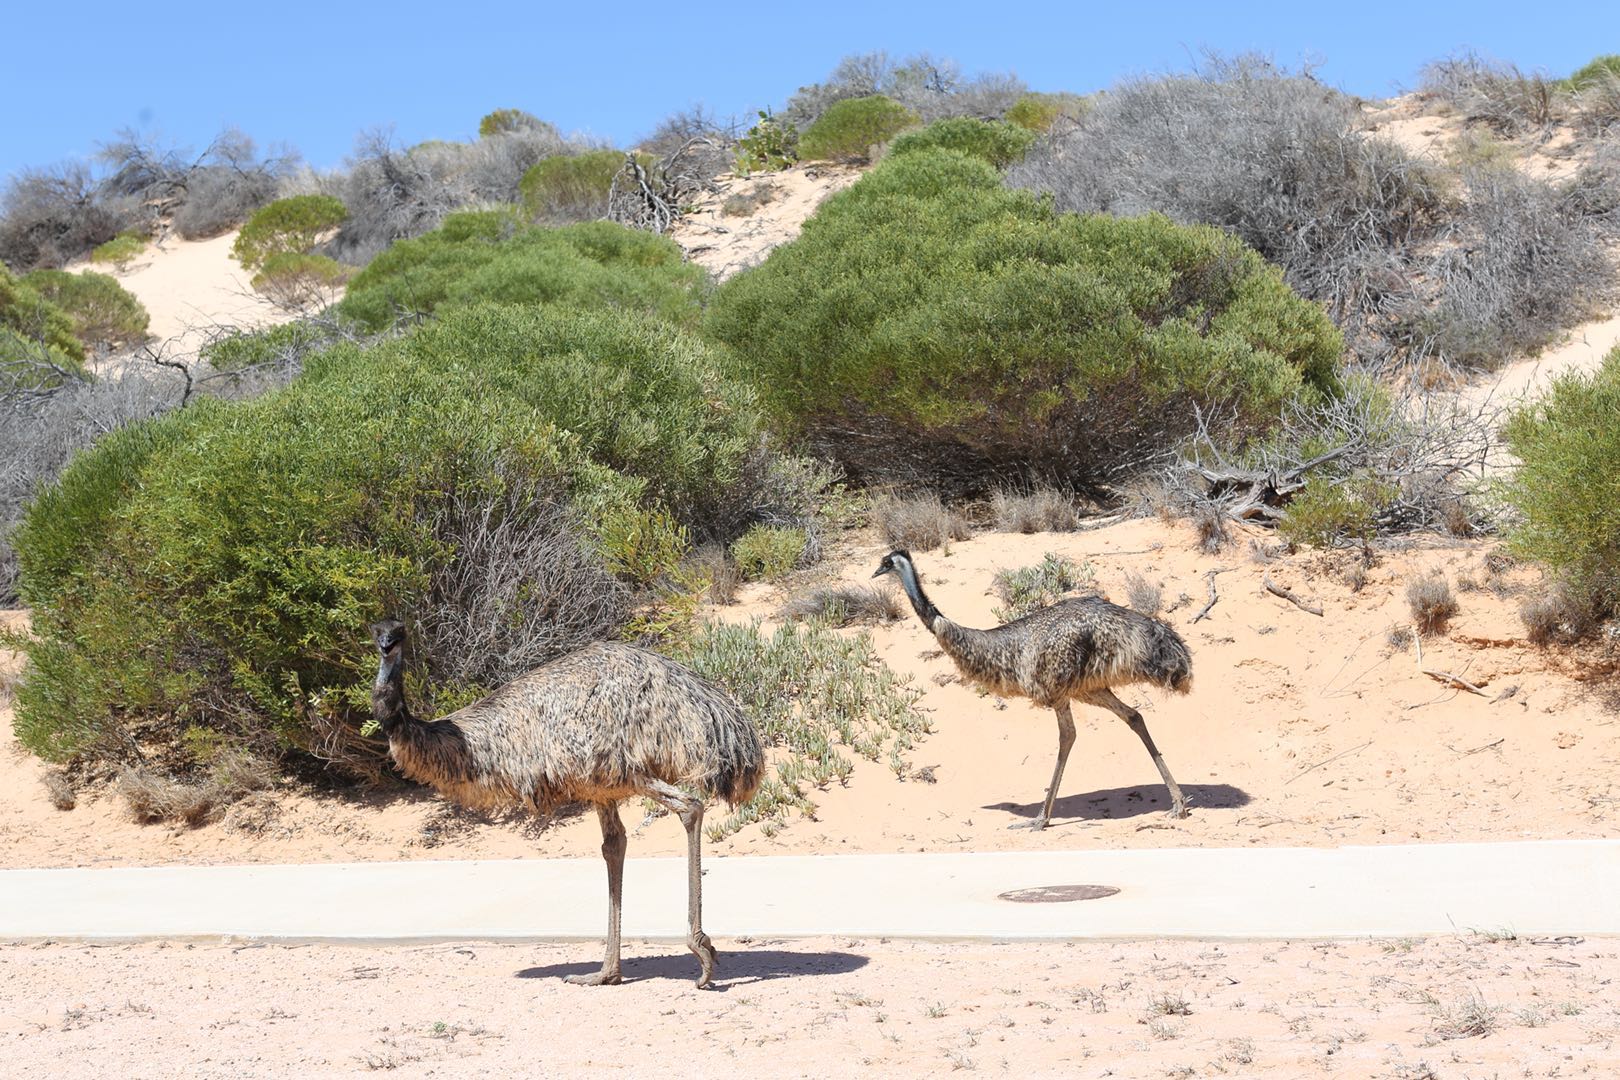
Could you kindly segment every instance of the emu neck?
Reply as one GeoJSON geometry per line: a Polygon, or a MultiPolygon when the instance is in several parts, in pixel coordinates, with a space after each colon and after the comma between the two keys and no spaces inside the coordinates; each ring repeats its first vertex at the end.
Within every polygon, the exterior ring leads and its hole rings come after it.
{"type": "Polygon", "coordinates": [[[402,651],[397,651],[390,655],[385,655],[380,661],[378,673],[371,696],[373,715],[385,733],[392,737],[414,722],[406,704],[404,690],[402,651]]]}
{"type": "Polygon", "coordinates": [[[935,632],[935,621],[943,616],[923,591],[913,566],[909,562],[896,559],[897,567],[902,586],[915,612],[930,632],[935,632]]]}

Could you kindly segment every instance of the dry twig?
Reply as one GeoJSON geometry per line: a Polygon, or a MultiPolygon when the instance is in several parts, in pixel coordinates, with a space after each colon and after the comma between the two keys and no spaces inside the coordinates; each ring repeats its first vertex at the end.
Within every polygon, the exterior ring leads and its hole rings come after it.
{"type": "Polygon", "coordinates": [[[1263,583],[1266,591],[1290,602],[1302,610],[1319,617],[1324,615],[1321,605],[1312,605],[1302,600],[1291,591],[1275,584],[1266,571],[1263,583]]]}

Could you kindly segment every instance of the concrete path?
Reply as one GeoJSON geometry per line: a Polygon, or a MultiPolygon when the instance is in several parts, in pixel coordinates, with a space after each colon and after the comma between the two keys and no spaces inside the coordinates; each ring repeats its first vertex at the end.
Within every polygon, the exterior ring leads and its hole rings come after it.
{"type": "MultiPolygon", "coordinates": [[[[1208,849],[711,858],[705,865],[706,927],[716,938],[827,935],[992,939],[1333,938],[1512,930],[1521,935],[1620,935],[1620,840],[1327,848],[1208,849]],[[1118,892],[1082,901],[1016,902],[1002,893],[1077,885],[1107,886],[1118,892]]],[[[605,932],[605,872],[598,860],[527,860],[0,871],[0,940],[113,940],[231,936],[256,939],[391,942],[434,940],[596,938],[605,932]]],[[[624,929],[629,938],[681,938],[684,934],[684,861],[661,858],[627,860],[624,929]]]]}

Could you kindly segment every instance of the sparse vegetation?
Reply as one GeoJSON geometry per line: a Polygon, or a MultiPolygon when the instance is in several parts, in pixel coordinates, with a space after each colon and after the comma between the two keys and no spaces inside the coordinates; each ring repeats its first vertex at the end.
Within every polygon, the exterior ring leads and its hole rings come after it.
{"type": "Polygon", "coordinates": [[[779,193],[779,189],[774,184],[767,182],[760,182],[744,192],[738,192],[728,196],[722,205],[721,212],[723,216],[738,217],[751,215],[761,207],[773,201],[779,193]]]}
{"type": "Polygon", "coordinates": [[[891,156],[938,148],[955,150],[984,160],[998,169],[1003,169],[1023,158],[1035,141],[1035,134],[1026,128],[1004,121],[986,121],[970,117],[954,117],[936,121],[919,130],[905,132],[894,138],[888,151],[891,156]]]}
{"type": "Polygon", "coordinates": [[[882,664],[865,632],[846,638],[818,622],[787,623],[768,633],[755,624],[706,624],[679,658],[732,692],[755,722],[766,745],[784,747],[789,754],[751,802],[707,828],[709,838],[716,841],[756,821],[772,822],[779,829],[791,807],[808,817],[815,811],[805,787],[821,788],[846,781],[854,769],[847,751],[870,761],[902,762],[915,740],[929,731],[927,719],[915,706],[920,693],[882,664]]]}
{"type": "Polygon", "coordinates": [[[149,315],[140,301],[110,276],[92,272],[71,273],[59,270],[37,270],[25,276],[24,281],[46,299],[61,309],[71,321],[74,335],[89,349],[101,350],[138,343],[146,337],[149,315]]]}
{"type": "Polygon", "coordinates": [[[954,116],[999,117],[1013,107],[1028,91],[1022,81],[1010,73],[984,73],[967,78],[953,61],[923,53],[897,60],[882,51],[846,56],[824,82],[800,88],[787,103],[782,117],[804,131],[838,102],[882,94],[913,111],[926,122],[954,116]]]}
{"type": "Polygon", "coordinates": [[[1427,635],[1443,632],[1448,622],[1458,611],[1458,605],[1450,584],[1442,573],[1431,572],[1409,583],[1406,591],[1406,595],[1412,618],[1420,633],[1427,635]]]}
{"type": "Polygon", "coordinates": [[[1454,106],[1469,121],[1482,123],[1500,134],[1511,135],[1544,131],[1561,116],[1563,105],[1556,82],[1539,74],[1522,72],[1516,65],[1490,59],[1473,52],[1466,53],[1431,63],[1423,70],[1421,90],[1454,106]]]}
{"type": "Polygon", "coordinates": [[[1038,487],[1028,492],[1019,492],[1003,489],[997,490],[992,497],[992,512],[998,531],[1028,534],[1047,532],[1069,531],[1078,527],[1079,519],[1072,498],[1051,487],[1038,487]]]}
{"type": "Polygon", "coordinates": [[[882,95],[844,99],[830,105],[803,133],[799,141],[799,154],[806,159],[851,162],[868,160],[874,147],[887,142],[902,131],[919,123],[921,117],[899,103],[882,95]]]}
{"type": "Polygon", "coordinates": [[[798,621],[816,619],[838,627],[867,622],[880,623],[892,622],[902,617],[903,611],[900,599],[892,590],[860,585],[819,588],[793,599],[781,608],[780,615],[783,619],[798,621]]]}
{"type": "Polygon", "coordinates": [[[755,525],[742,535],[732,546],[732,560],[745,579],[758,580],[772,580],[783,576],[796,568],[804,557],[807,545],[806,532],[801,528],[755,525]]]}
{"type": "Polygon", "coordinates": [[[536,131],[557,135],[555,127],[521,109],[509,108],[501,108],[492,111],[481,118],[478,127],[478,133],[481,138],[536,131]]]}
{"type": "Polygon", "coordinates": [[[938,495],[932,493],[915,495],[886,495],[875,501],[872,510],[872,521],[886,545],[913,551],[928,551],[942,546],[951,540],[963,540],[971,536],[971,528],[965,517],[958,512],[945,507],[938,495]]]}
{"type": "Polygon", "coordinates": [[[1134,610],[1149,617],[1157,617],[1163,609],[1163,591],[1162,584],[1152,582],[1140,575],[1133,573],[1128,573],[1125,580],[1128,604],[1134,610]]]}
{"type": "Polygon", "coordinates": [[[1068,593],[1089,585],[1094,579],[1094,573],[1089,564],[1077,564],[1065,557],[1049,553],[1035,566],[998,571],[993,580],[992,588],[1003,605],[993,611],[997,619],[1004,622],[1019,618],[1052,604],[1068,593]]]}

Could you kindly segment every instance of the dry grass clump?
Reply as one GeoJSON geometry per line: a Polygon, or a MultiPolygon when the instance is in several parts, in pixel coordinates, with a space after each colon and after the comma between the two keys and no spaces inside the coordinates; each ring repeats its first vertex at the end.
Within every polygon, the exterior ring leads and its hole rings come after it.
{"type": "Polygon", "coordinates": [[[795,621],[817,619],[839,627],[860,623],[882,623],[895,621],[902,617],[903,609],[898,596],[891,590],[861,585],[845,585],[818,589],[794,599],[782,607],[779,613],[783,619],[795,621]]]}
{"type": "Polygon", "coordinates": [[[1428,634],[1443,632],[1450,618],[1459,610],[1449,582],[1437,571],[1409,583],[1407,590],[1407,598],[1412,616],[1421,633],[1428,634]]]}
{"type": "Polygon", "coordinates": [[[726,198],[721,207],[722,216],[739,217],[752,215],[761,207],[775,200],[779,193],[779,187],[773,183],[761,182],[747,191],[734,193],[726,198]]]}
{"type": "Polygon", "coordinates": [[[1562,117],[1565,103],[1558,93],[1555,82],[1538,73],[1525,73],[1514,64],[1490,59],[1472,51],[1428,64],[1422,74],[1421,90],[1452,105],[1469,121],[1483,123],[1497,133],[1508,136],[1544,131],[1562,117]]]}
{"type": "Polygon", "coordinates": [[[709,601],[721,605],[728,605],[734,602],[738,591],[743,581],[742,573],[736,565],[726,557],[725,549],[720,544],[706,544],[694,551],[687,561],[689,568],[709,582],[706,591],[709,601]]]}
{"type": "Polygon", "coordinates": [[[1163,591],[1162,584],[1148,581],[1144,576],[1129,572],[1126,577],[1126,590],[1129,606],[1141,614],[1155,618],[1163,608],[1163,591]]]}
{"type": "Polygon", "coordinates": [[[928,551],[942,546],[951,540],[966,540],[973,534],[965,515],[944,506],[938,495],[931,494],[900,496],[896,495],[884,496],[873,505],[872,520],[887,546],[913,551],[928,551]]]}
{"type": "Polygon", "coordinates": [[[1538,645],[1557,644],[1572,644],[1590,635],[1597,624],[1589,605],[1583,604],[1562,587],[1555,587],[1551,590],[1534,596],[1520,605],[1519,614],[1531,642],[1538,645]]]}
{"type": "Polygon", "coordinates": [[[65,811],[74,809],[76,805],[76,793],[70,780],[63,771],[54,769],[44,773],[41,779],[51,803],[56,809],[65,811]]]}
{"type": "Polygon", "coordinates": [[[273,765],[264,759],[239,751],[221,755],[206,775],[200,780],[182,780],[140,767],[127,768],[119,774],[117,789],[132,820],[138,823],[179,822],[194,827],[207,823],[233,803],[250,793],[270,787],[276,778],[273,765]]]}
{"type": "Polygon", "coordinates": [[[993,496],[992,509],[997,531],[1029,534],[1044,532],[1070,531],[1078,527],[1079,519],[1071,500],[1056,489],[1047,487],[1025,492],[998,490],[993,496]]]}
{"type": "Polygon", "coordinates": [[[1487,1004],[1479,993],[1475,992],[1460,999],[1449,1008],[1436,1006],[1437,1015],[1433,1033],[1436,1040],[1450,1040],[1484,1036],[1495,1030],[1497,1025],[1497,1009],[1487,1004]]]}
{"type": "Polygon", "coordinates": [[[1001,622],[1019,618],[1052,604],[1065,594],[1090,584],[1094,579],[1094,572],[1090,564],[1076,564],[1071,560],[1053,553],[1047,553],[1040,563],[1030,567],[998,571],[991,586],[1003,605],[993,610],[995,615],[1001,622]]]}
{"type": "Polygon", "coordinates": [[[1210,554],[1218,553],[1229,539],[1224,516],[1220,509],[1214,505],[1204,504],[1195,509],[1192,515],[1192,521],[1201,551],[1210,554]]]}

